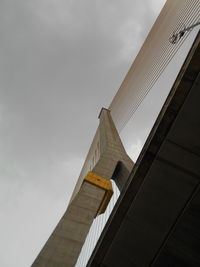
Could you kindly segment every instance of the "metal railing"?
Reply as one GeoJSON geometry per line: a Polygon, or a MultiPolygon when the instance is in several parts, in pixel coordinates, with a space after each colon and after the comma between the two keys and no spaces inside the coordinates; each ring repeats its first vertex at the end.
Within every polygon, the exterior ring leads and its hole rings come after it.
{"type": "Polygon", "coordinates": [[[107,208],[104,214],[99,215],[94,221],[87,236],[86,240],[83,246],[77,262],[75,266],[76,267],[85,267],[89,259],[101,233],[107,221],[118,198],[120,193],[117,187],[113,181],[112,180],[113,191],[113,195],[107,208]]]}

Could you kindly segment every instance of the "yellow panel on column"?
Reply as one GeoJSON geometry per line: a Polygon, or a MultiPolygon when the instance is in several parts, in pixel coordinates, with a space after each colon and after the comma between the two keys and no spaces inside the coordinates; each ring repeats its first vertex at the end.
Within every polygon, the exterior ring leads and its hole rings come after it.
{"type": "Polygon", "coordinates": [[[92,172],[89,172],[85,178],[84,177],[84,182],[87,182],[100,188],[105,190],[105,193],[103,198],[98,209],[96,216],[100,214],[104,213],[108,205],[113,193],[112,184],[110,180],[100,176],[92,172]]]}

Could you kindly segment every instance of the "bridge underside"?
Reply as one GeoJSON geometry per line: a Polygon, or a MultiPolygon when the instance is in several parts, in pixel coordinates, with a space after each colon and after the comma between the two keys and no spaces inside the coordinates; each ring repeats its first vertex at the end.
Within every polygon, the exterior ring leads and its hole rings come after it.
{"type": "Polygon", "coordinates": [[[186,267],[200,266],[200,144],[200,77],[199,72],[200,66],[200,38],[199,33],[180,72],[168,98],[156,122],[139,158],[129,178],[129,183],[122,193],[116,205],[93,253],[87,266],[99,266],[110,267],[117,266],[144,267],[151,266],[155,267],[176,266],[186,267]]]}

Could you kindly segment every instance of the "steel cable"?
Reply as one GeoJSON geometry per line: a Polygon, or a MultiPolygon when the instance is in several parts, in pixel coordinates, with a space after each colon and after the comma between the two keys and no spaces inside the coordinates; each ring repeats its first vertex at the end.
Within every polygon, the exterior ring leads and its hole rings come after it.
{"type": "MultiPolygon", "coordinates": [[[[150,69],[145,73],[143,73],[143,79],[136,78],[134,81],[129,81],[132,85],[128,84],[128,82],[125,78],[125,81],[120,88],[116,96],[116,102],[115,97],[111,104],[110,107],[113,117],[119,131],[123,128],[132,116],[139,106],[144,98],[148,93],[163,72],[166,67],[172,59],[185,40],[189,33],[186,33],[184,37],[180,41],[177,45],[172,45],[169,41],[169,36],[167,36],[161,44],[161,53],[154,59],[150,69]],[[133,86],[134,86],[134,90],[131,90],[133,86]],[[141,86],[138,86],[140,82],[141,86]],[[125,91],[123,90],[125,86],[125,91]],[[130,106],[130,101],[132,105],[130,106]],[[121,102],[120,104],[119,99],[121,102]]],[[[181,22],[185,24],[192,24],[198,20],[199,4],[198,2],[194,7],[194,1],[186,1],[186,6],[179,12],[178,17],[175,22],[181,22]]],[[[168,35],[174,31],[177,24],[173,23],[168,29],[168,35]]],[[[134,77],[134,63],[132,67],[132,74],[134,77]]]]}

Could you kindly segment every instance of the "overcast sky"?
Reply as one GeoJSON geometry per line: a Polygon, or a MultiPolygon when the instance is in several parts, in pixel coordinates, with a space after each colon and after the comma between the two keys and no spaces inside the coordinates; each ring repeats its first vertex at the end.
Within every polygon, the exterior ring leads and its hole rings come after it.
{"type": "MultiPolygon", "coordinates": [[[[108,107],[157,16],[165,0],[40,0],[0,0],[0,7],[0,180],[0,267],[25,267],[30,266],[66,208],[69,199],[98,124],[98,115],[102,106],[108,107]]],[[[133,133],[139,137],[135,140],[129,138],[128,125],[126,132],[122,133],[123,139],[130,152],[136,158],[146,132],[140,128],[133,133]]]]}

